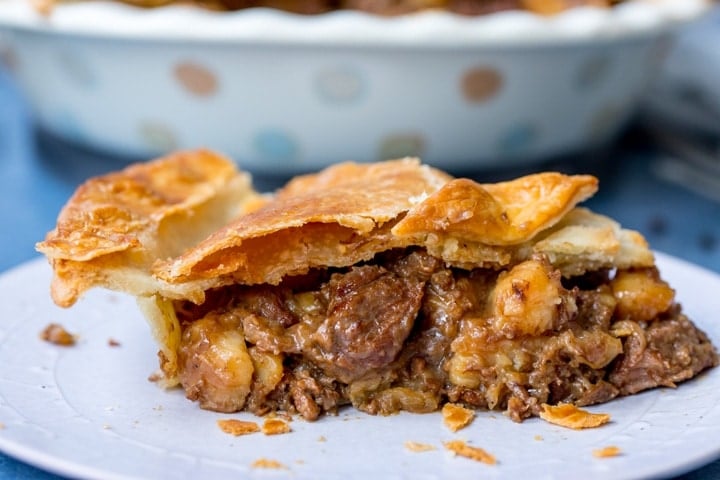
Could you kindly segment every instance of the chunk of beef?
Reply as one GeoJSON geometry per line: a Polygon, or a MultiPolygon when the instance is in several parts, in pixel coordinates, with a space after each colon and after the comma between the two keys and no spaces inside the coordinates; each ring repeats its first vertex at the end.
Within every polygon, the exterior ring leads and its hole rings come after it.
{"type": "Polygon", "coordinates": [[[386,365],[394,360],[411,330],[422,302],[424,283],[417,280],[402,278],[379,266],[353,267],[348,273],[333,275],[328,283],[321,288],[328,301],[326,317],[312,334],[305,339],[301,348],[304,356],[320,367],[328,374],[346,383],[361,377],[369,371],[386,365]]]}

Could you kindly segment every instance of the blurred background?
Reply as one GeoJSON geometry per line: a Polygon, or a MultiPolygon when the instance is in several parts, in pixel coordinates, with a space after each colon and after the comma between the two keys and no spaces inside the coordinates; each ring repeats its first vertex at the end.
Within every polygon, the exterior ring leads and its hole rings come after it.
{"type": "MultiPolygon", "coordinates": [[[[598,175],[601,191],[586,205],[644,234],[654,248],[720,273],[720,10],[715,6],[697,20],[650,35],[614,35],[595,42],[590,35],[568,47],[560,36],[533,48],[534,37],[474,52],[462,42],[413,50],[398,44],[382,53],[382,38],[369,34],[362,48],[332,44],[320,53],[311,40],[290,47],[293,60],[277,61],[287,48],[266,42],[238,53],[228,44],[214,39],[211,55],[191,44],[183,44],[181,55],[164,52],[172,44],[166,39],[151,48],[125,37],[117,45],[89,34],[49,42],[46,34],[23,36],[27,28],[9,33],[0,29],[0,272],[38,257],[33,247],[53,225],[61,206],[84,179],[178,148],[211,146],[236,159],[241,167],[252,172],[258,189],[271,192],[291,175],[342,160],[370,161],[416,154],[432,165],[483,181],[496,181],[543,169],[598,175]],[[286,79],[281,87],[268,82],[267,77],[286,79]],[[90,46],[99,44],[107,49],[94,51],[90,46]],[[161,67],[173,73],[160,76],[161,67]]],[[[0,478],[55,478],[1,454],[0,478]]],[[[696,480],[720,478],[720,463],[713,463],[682,478],[696,480]]],[[[600,28],[601,18],[570,18],[574,30],[600,28]]],[[[556,26],[567,33],[569,25],[556,26]]]]}

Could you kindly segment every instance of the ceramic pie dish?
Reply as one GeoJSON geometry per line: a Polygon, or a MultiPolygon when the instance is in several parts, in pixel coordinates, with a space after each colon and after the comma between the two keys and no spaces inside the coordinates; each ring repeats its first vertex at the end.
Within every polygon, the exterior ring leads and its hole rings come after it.
{"type": "Polygon", "coordinates": [[[227,153],[249,171],[284,173],[315,169],[340,160],[371,161],[407,155],[421,156],[425,162],[447,169],[525,165],[556,155],[582,151],[609,143],[633,115],[676,29],[709,10],[705,0],[632,0],[609,9],[580,7],[549,17],[522,11],[508,11],[469,18],[437,10],[386,18],[349,10],[305,16],[264,8],[219,13],[181,4],[148,10],[114,2],[86,1],[58,4],[49,18],[37,14],[26,0],[0,0],[0,49],[5,64],[27,97],[40,127],[70,142],[120,156],[145,158],[181,148],[209,147],[227,153]]]}

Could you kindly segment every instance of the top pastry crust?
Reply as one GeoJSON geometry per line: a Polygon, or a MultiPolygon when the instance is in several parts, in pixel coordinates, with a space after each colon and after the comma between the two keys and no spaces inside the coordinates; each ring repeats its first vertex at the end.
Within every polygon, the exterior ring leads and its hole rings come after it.
{"type": "Polygon", "coordinates": [[[232,161],[208,151],[183,152],[90,180],[80,187],[60,213],[57,227],[36,247],[52,261],[55,275],[51,291],[56,304],[71,306],[84,291],[98,285],[142,296],[159,294],[165,297],[203,302],[205,290],[229,284],[278,284],[285,276],[303,274],[315,267],[342,267],[370,259],[380,251],[420,245],[450,265],[466,268],[484,267],[501,268],[540,252],[549,254],[564,273],[576,275],[590,268],[653,265],[653,257],[641,235],[621,229],[614,221],[574,206],[596,193],[596,177],[547,172],[493,184],[481,184],[468,179],[456,179],[411,157],[373,164],[343,163],[314,174],[295,178],[272,196],[263,197],[252,189],[249,176],[238,171],[232,161]]]}
{"type": "Polygon", "coordinates": [[[306,273],[313,266],[345,266],[370,258],[380,251],[410,244],[409,240],[391,234],[390,228],[397,219],[451,179],[448,175],[419,163],[417,159],[403,159],[370,165],[340,164],[329,168],[319,174],[300,177],[292,181],[260,209],[238,218],[177,258],[157,265],[155,271],[160,278],[169,282],[182,282],[212,278],[220,283],[276,284],[286,275],[306,273]]]}
{"type": "Polygon", "coordinates": [[[177,285],[169,286],[151,274],[152,264],[158,259],[173,257],[195,244],[242,212],[262,203],[264,199],[251,188],[249,175],[239,172],[231,161],[212,152],[201,150],[174,154],[149,163],[132,165],[121,171],[91,179],[79,187],[60,212],[56,226],[36,248],[50,259],[54,272],[51,292],[55,302],[63,307],[71,306],[89,287],[100,286],[139,295],[163,294],[169,297],[193,297],[193,289],[177,285]]]}

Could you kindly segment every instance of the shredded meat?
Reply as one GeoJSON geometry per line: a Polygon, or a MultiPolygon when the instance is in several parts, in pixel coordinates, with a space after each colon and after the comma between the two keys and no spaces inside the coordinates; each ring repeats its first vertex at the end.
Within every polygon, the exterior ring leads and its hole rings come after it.
{"type": "Polygon", "coordinates": [[[566,280],[540,255],[502,272],[480,269],[467,271],[449,268],[421,249],[386,253],[366,264],[290,278],[278,286],[230,287],[209,293],[205,305],[178,304],[176,309],[184,332],[180,350],[181,382],[188,396],[205,408],[222,411],[247,410],[260,414],[275,410],[295,411],[310,421],[348,404],[371,414],[389,414],[401,410],[424,412],[436,410],[447,401],[477,408],[503,410],[515,421],[540,414],[542,404],[572,403],[579,406],[595,404],[657,386],[672,386],[718,364],[718,356],[706,335],[695,327],[672,301],[673,293],[653,269],[622,272],[595,272],[566,280]],[[644,292],[653,292],[652,300],[643,301],[644,292]],[[245,346],[237,346],[237,338],[244,338],[245,346]]]}
{"type": "Polygon", "coordinates": [[[623,395],[633,394],[643,390],[659,386],[674,387],[677,383],[691,378],[700,371],[717,364],[717,359],[713,347],[705,333],[699,330],[676,308],[667,317],[650,322],[645,328],[638,329],[625,340],[624,355],[619,359],[609,377],[610,381],[618,388],[623,395]]]}

